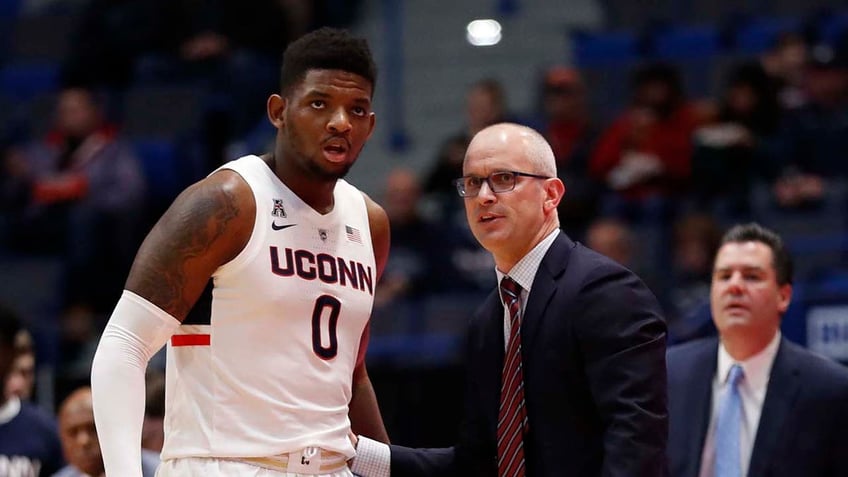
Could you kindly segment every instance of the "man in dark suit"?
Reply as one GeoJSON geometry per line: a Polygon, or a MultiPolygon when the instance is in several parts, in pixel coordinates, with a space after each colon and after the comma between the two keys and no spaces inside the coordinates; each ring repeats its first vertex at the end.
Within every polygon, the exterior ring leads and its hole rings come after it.
{"type": "Polygon", "coordinates": [[[669,469],[672,477],[722,477],[726,476],[817,477],[848,476],[848,369],[783,339],[778,328],[792,296],[792,261],[779,235],[756,224],[734,226],[724,236],[714,262],[711,291],[711,310],[720,338],[709,338],[673,347],[668,351],[669,395],[669,469]]]}
{"type": "Polygon", "coordinates": [[[574,242],[559,230],[557,207],[566,189],[556,174],[554,156],[548,143],[534,130],[518,125],[502,123],[486,128],[474,136],[465,156],[462,178],[457,180],[457,190],[464,199],[468,222],[475,237],[493,255],[502,292],[492,292],[471,320],[466,352],[467,382],[464,416],[457,445],[447,449],[414,449],[378,444],[360,438],[352,472],[367,477],[389,476],[393,476],[576,476],[633,477],[665,475],[667,428],[665,351],[666,326],[653,295],[636,275],[609,259],[574,242]]]}

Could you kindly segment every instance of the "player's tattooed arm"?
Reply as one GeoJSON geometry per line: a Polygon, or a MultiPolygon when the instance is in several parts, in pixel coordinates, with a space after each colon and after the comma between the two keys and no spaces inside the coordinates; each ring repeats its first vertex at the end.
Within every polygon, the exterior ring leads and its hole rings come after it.
{"type": "Polygon", "coordinates": [[[243,249],[251,234],[255,215],[255,202],[248,186],[238,174],[227,170],[218,172],[186,189],[163,215],[146,238],[136,256],[126,284],[127,289],[147,299],[180,321],[184,319],[200,295],[215,269],[233,258],[243,249]]]}

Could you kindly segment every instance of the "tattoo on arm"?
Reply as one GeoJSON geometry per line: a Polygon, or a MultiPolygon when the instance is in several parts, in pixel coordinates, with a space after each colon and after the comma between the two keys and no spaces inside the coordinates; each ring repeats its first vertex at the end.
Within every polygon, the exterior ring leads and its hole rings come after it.
{"type": "Polygon", "coordinates": [[[139,252],[128,282],[128,288],[132,289],[180,320],[186,316],[216,268],[229,257],[222,256],[228,251],[213,250],[213,246],[225,233],[231,223],[240,213],[236,195],[230,188],[213,185],[199,184],[196,189],[187,191],[185,197],[177,201],[154,228],[139,252]]]}

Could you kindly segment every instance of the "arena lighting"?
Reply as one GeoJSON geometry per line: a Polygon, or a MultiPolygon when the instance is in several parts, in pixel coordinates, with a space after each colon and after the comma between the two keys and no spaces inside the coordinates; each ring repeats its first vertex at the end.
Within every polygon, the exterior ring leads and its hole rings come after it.
{"type": "Polygon", "coordinates": [[[466,36],[469,43],[474,46],[490,46],[498,44],[502,37],[502,30],[501,26],[496,20],[490,19],[479,19],[470,22],[466,28],[466,36]]]}

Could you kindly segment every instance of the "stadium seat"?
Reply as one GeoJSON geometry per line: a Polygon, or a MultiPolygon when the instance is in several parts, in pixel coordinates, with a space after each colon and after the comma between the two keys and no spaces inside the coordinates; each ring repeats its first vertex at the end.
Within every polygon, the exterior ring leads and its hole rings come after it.
{"type": "Polygon", "coordinates": [[[571,35],[573,61],[576,66],[581,68],[630,63],[638,59],[639,51],[637,37],[631,31],[617,31],[613,32],[596,32],[592,33],[582,32],[577,32],[571,35]]]}
{"type": "Polygon", "coordinates": [[[127,94],[124,115],[124,127],[127,134],[132,137],[155,137],[173,139],[197,130],[202,106],[198,91],[193,87],[186,85],[180,86],[148,86],[131,88],[127,94]]]}
{"type": "Polygon", "coordinates": [[[743,24],[738,28],[734,37],[734,43],[737,50],[741,53],[752,55],[760,54],[770,48],[781,33],[790,32],[800,32],[802,25],[801,20],[795,17],[783,18],[774,18],[760,17],[743,24]]]}
{"type": "Polygon", "coordinates": [[[143,170],[148,182],[148,193],[154,202],[171,200],[179,193],[181,186],[180,176],[178,164],[177,149],[174,143],[168,140],[154,138],[138,139],[133,140],[132,144],[142,164],[143,170]]]}
{"type": "Polygon", "coordinates": [[[51,62],[17,62],[7,64],[0,69],[0,94],[18,101],[27,101],[43,93],[50,93],[57,90],[59,69],[57,65],[51,62]]]}
{"type": "Polygon", "coordinates": [[[691,27],[674,27],[660,31],[654,36],[653,47],[653,53],[660,59],[678,61],[692,61],[711,57],[719,53],[721,49],[721,45],[719,32],[714,26],[693,26],[691,27]]]}
{"type": "Polygon", "coordinates": [[[705,97],[713,92],[714,82],[712,75],[714,64],[722,50],[721,37],[719,30],[712,26],[678,26],[660,30],[653,36],[652,53],[655,58],[665,61],[673,62],[679,66],[684,80],[687,93],[696,97],[705,97]]]}

